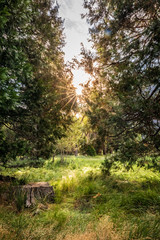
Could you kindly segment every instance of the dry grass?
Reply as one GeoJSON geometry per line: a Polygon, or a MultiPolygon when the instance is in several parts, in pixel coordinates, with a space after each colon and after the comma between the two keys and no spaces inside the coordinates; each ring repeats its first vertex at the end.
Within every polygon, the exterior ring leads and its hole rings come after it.
{"type": "Polygon", "coordinates": [[[9,230],[8,230],[6,226],[2,225],[0,225],[0,239],[9,240],[9,239],[13,239],[14,238],[14,234],[11,234],[9,230]]]}
{"type": "Polygon", "coordinates": [[[88,225],[87,229],[84,233],[80,233],[78,232],[75,234],[69,233],[64,236],[64,234],[59,235],[56,240],[63,240],[61,239],[68,240],[125,240],[128,238],[125,236],[125,232],[123,235],[117,231],[114,227],[113,223],[108,219],[110,218],[106,216],[102,218],[101,218],[99,222],[95,228],[93,225],[88,225]]]}

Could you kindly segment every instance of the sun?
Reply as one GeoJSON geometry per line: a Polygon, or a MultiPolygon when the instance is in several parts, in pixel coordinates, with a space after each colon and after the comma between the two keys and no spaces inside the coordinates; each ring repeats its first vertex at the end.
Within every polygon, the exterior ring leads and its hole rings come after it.
{"type": "Polygon", "coordinates": [[[88,82],[86,81],[88,81],[90,77],[89,74],[85,73],[83,70],[79,69],[71,71],[73,72],[73,84],[76,89],[76,94],[79,95],[77,96],[82,95],[82,91],[83,87],[82,85],[86,83],[88,82]]]}
{"type": "MultiPolygon", "coordinates": [[[[60,85],[56,86],[61,90],[60,97],[61,95],[60,99],[58,99],[57,103],[61,104],[62,106],[61,108],[62,110],[66,108],[66,107],[70,109],[71,110],[73,109],[75,104],[78,103],[81,98],[82,95],[83,85],[87,83],[90,79],[90,75],[86,73],[83,70],[79,69],[75,69],[77,70],[72,70],[73,75],[73,79],[72,84],[73,84],[71,88],[65,87],[67,86],[60,85]],[[74,89],[73,87],[74,85],[74,89]]],[[[63,81],[62,82],[63,84],[63,81]]]]}

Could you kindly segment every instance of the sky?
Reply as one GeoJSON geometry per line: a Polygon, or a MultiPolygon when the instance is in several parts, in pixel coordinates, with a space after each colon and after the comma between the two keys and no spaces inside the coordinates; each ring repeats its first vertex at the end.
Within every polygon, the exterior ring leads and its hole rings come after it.
{"type": "MultiPolygon", "coordinates": [[[[85,19],[81,19],[81,14],[86,12],[85,11],[85,10],[82,5],[83,5],[83,0],[57,0],[57,1],[60,6],[59,10],[59,14],[62,19],[65,19],[64,25],[65,29],[64,28],[64,33],[66,37],[66,46],[64,47],[65,57],[65,61],[71,61],[74,56],[80,58],[79,53],[80,55],[81,41],[87,49],[91,49],[91,43],[86,40],[89,38],[88,27],[90,26],[87,24],[85,19]]],[[[84,72],[84,71],[80,69],[78,70],[74,70],[73,72],[74,76],[73,83],[76,88],[77,88],[76,92],[80,95],[82,90],[82,88],[79,84],[84,83],[89,79],[89,75],[84,72]]]]}

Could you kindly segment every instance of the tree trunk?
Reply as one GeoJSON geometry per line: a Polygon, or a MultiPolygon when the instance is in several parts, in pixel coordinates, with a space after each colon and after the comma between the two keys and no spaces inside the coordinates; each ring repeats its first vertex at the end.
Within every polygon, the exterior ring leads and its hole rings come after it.
{"type": "Polygon", "coordinates": [[[106,155],[106,148],[104,143],[103,146],[103,155],[106,155]]]}

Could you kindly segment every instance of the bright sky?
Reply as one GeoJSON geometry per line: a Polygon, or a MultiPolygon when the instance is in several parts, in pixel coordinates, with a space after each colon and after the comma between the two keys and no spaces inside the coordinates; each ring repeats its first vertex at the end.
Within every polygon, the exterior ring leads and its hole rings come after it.
{"type": "MultiPolygon", "coordinates": [[[[74,56],[78,57],[80,53],[81,43],[82,42],[87,49],[91,48],[91,44],[87,40],[89,36],[88,31],[88,24],[87,24],[85,19],[81,19],[81,14],[85,12],[85,10],[82,5],[83,5],[83,0],[57,0],[57,1],[60,6],[59,12],[61,17],[66,20],[64,24],[65,28],[64,32],[66,36],[66,46],[64,47],[65,57],[65,61],[71,61],[74,56]]],[[[80,95],[81,93],[82,88],[79,84],[84,83],[89,79],[89,75],[84,72],[85,71],[78,69],[80,70],[74,70],[73,72],[74,76],[73,83],[74,85],[77,89],[77,94],[80,95]]]]}

